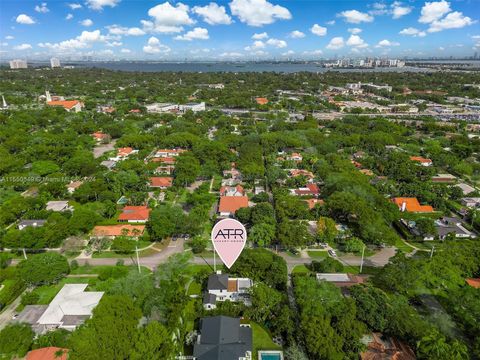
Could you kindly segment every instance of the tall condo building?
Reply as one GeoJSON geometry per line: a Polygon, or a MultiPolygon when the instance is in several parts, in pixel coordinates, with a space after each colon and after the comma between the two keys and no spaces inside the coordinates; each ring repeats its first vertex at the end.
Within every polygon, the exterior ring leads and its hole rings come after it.
{"type": "Polygon", "coordinates": [[[57,58],[52,58],[50,59],[51,67],[52,68],[61,67],[60,60],[57,58]]]}
{"type": "Polygon", "coordinates": [[[10,64],[10,69],[23,69],[28,67],[27,62],[24,60],[18,59],[14,59],[9,62],[10,64]]]}

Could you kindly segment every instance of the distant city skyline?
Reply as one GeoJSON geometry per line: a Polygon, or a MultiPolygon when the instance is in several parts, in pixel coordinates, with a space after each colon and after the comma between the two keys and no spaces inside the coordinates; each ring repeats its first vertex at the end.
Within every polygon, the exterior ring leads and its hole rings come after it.
{"type": "Polygon", "coordinates": [[[480,1],[373,1],[369,2],[351,1],[311,1],[237,0],[210,2],[201,0],[178,2],[116,0],[92,0],[67,2],[11,1],[0,2],[0,60],[5,61],[14,59],[43,60],[54,57],[61,60],[150,60],[155,61],[246,60],[293,59],[302,60],[375,57],[402,58],[456,57],[473,58],[480,49],[480,1]]]}

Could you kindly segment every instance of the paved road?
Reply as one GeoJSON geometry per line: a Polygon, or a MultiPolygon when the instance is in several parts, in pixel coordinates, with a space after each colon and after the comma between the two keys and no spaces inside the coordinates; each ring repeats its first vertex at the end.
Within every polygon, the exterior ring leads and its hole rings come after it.
{"type": "Polygon", "coordinates": [[[16,313],[15,310],[20,304],[23,293],[18,297],[0,313],[0,330],[4,328],[12,319],[13,315],[16,313]]]}

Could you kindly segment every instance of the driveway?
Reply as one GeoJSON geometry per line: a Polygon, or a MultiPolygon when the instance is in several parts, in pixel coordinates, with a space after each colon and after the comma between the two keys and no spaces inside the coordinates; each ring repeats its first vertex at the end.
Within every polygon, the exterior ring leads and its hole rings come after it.
{"type": "Polygon", "coordinates": [[[13,315],[17,312],[15,310],[20,304],[23,293],[18,297],[10,304],[5,308],[3,310],[0,314],[0,330],[4,328],[12,319],[13,315]]]}
{"type": "MultiPolygon", "coordinates": [[[[396,247],[387,247],[382,249],[378,252],[372,256],[364,258],[364,266],[378,267],[382,267],[389,263],[390,258],[394,256],[396,252],[396,247]]],[[[361,262],[361,256],[350,255],[347,255],[339,257],[340,260],[348,265],[356,266],[360,266],[361,262]]]]}

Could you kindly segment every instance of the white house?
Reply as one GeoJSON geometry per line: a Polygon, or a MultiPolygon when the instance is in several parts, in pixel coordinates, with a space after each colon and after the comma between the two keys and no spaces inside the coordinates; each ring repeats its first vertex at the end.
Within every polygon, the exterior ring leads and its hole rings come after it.
{"type": "Polygon", "coordinates": [[[84,291],[89,284],[65,284],[48,306],[46,305],[32,305],[26,306],[17,319],[20,322],[25,322],[31,325],[33,330],[38,334],[42,334],[48,331],[60,328],[70,331],[74,330],[92,316],[92,311],[98,304],[103,296],[104,292],[96,292],[84,291]]]}
{"type": "Polygon", "coordinates": [[[73,207],[69,205],[68,201],[48,201],[46,205],[46,210],[51,211],[58,212],[69,211],[73,211],[73,207]]]}
{"type": "Polygon", "coordinates": [[[205,111],[206,109],[205,102],[200,102],[202,103],[188,103],[183,105],[179,105],[179,110],[183,112],[190,110],[194,112],[205,111]]]}
{"type": "Polygon", "coordinates": [[[216,302],[229,300],[235,302],[242,302],[247,306],[251,305],[249,294],[249,290],[253,285],[252,279],[246,278],[233,278],[226,274],[221,274],[220,272],[210,275],[208,281],[207,291],[204,295],[203,300],[203,307],[208,310],[216,308],[216,302]]]}
{"type": "Polygon", "coordinates": [[[465,198],[462,198],[461,201],[462,205],[463,205],[469,208],[475,208],[480,207],[480,198],[478,197],[472,198],[474,197],[469,197],[465,198]]]}

